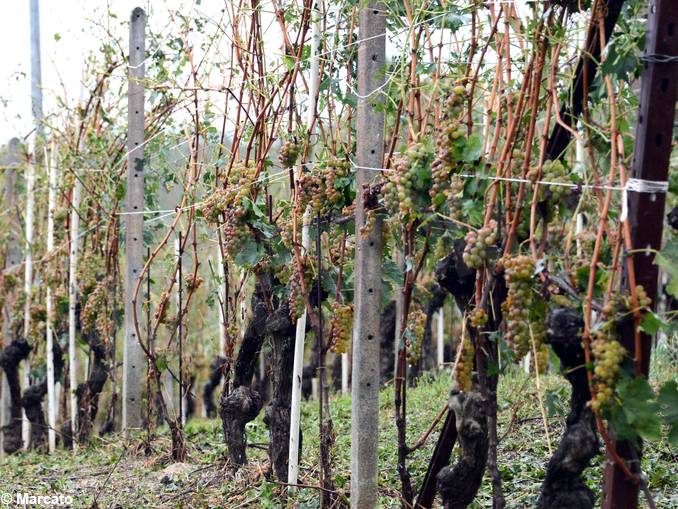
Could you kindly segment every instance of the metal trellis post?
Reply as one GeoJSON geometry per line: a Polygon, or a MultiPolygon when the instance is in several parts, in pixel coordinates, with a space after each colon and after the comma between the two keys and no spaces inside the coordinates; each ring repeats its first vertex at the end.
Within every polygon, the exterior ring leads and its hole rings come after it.
{"type": "MultiPolygon", "coordinates": [[[[664,182],[668,180],[669,160],[672,146],[673,124],[678,87],[678,11],[674,0],[650,0],[648,11],[648,19],[638,118],[635,134],[634,154],[631,177],[643,181],[664,182]]],[[[654,263],[653,251],[660,250],[664,218],[665,193],[639,192],[628,191],[628,221],[630,232],[632,253],[627,253],[633,260],[636,284],[643,286],[655,307],[658,293],[658,267],[654,263]]],[[[634,509],[638,507],[639,485],[625,475],[608,457],[605,469],[602,508],[607,509],[634,509]]],[[[616,446],[617,452],[630,463],[632,471],[638,472],[639,451],[634,451],[630,444],[617,441],[616,446]]],[[[652,336],[641,334],[641,371],[644,376],[648,375],[652,341],[652,336]]],[[[635,352],[633,326],[623,330],[622,343],[629,352],[635,352]]],[[[624,285],[629,285],[626,277],[624,285]]]]}

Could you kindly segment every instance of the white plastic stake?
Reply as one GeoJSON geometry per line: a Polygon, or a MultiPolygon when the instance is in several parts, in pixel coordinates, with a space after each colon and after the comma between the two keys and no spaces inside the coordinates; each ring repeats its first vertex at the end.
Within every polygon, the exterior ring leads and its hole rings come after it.
{"type": "Polygon", "coordinates": [[[436,334],[437,346],[437,360],[438,368],[441,372],[444,367],[444,306],[442,306],[436,314],[437,336],[436,334]]]}
{"type": "MultiPolygon", "coordinates": [[[[74,438],[78,425],[77,400],[76,391],[77,387],[76,326],[77,284],[77,273],[80,217],[78,209],[80,205],[82,184],[77,175],[74,184],[71,200],[70,231],[69,272],[69,345],[68,351],[69,365],[69,392],[71,427],[72,433],[74,438]]],[[[77,440],[72,439],[73,449],[77,449],[77,440]]]]}
{"type": "MultiPolygon", "coordinates": [[[[52,290],[49,284],[46,289],[46,313],[47,317],[46,330],[46,344],[48,423],[48,446],[50,452],[54,452],[56,445],[56,416],[55,381],[53,349],[54,335],[53,326],[54,312],[52,290]]],[[[48,202],[47,225],[47,239],[46,244],[47,252],[52,256],[54,249],[54,219],[56,200],[57,174],[57,153],[56,146],[52,142],[50,159],[48,160],[45,148],[45,162],[48,175],[48,202]]]]}
{"type": "MultiPolygon", "coordinates": [[[[288,477],[287,481],[291,486],[298,483],[299,444],[300,414],[301,392],[303,370],[305,333],[307,316],[305,310],[297,320],[295,340],[290,417],[290,425],[288,459],[288,477]]],[[[307,123],[309,130],[310,156],[312,164],[315,158],[314,138],[316,129],[314,120],[316,115],[317,99],[320,78],[319,73],[319,57],[318,52],[320,36],[320,13],[318,4],[314,2],[312,11],[310,70],[309,89],[310,106],[307,112],[307,123]]],[[[310,213],[306,211],[302,220],[302,245],[303,255],[307,253],[310,243],[309,231],[310,213]]]]}
{"type": "Polygon", "coordinates": [[[341,390],[342,394],[347,394],[349,391],[349,369],[350,367],[349,354],[344,352],[341,356],[341,390]]]}

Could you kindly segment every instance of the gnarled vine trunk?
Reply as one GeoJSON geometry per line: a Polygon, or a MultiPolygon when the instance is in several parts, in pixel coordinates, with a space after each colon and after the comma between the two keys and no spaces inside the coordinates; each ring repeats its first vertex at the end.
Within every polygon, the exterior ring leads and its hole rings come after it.
{"type": "Polygon", "coordinates": [[[273,390],[271,400],[267,407],[264,420],[269,428],[270,441],[268,451],[274,473],[279,480],[286,482],[288,474],[288,463],[291,397],[292,389],[292,376],[294,357],[294,344],[296,329],[295,323],[289,318],[289,307],[285,301],[268,319],[266,325],[266,334],[270,339],[273,353],[272,366],[272,386],[273,390]]]}
{"type": "MultiPolygon", "coordinates": [[[[44,449],[46,444],[46,440],[48,425],[45,419],[42,403],[48,389],[46,376],[37,383],[31,385],[25,389],[21,400],[27,419],[31,422],[28,449],[44,449]]],[[[63,369],[63,353],[57,341],[53,341],[54,377],[55,381],[60,380],[63,369]]]]}
{"type": "Polygon", "coordinates": [[[256,417],[260,411],[263,404],[260,394],[251,387],[255,366],[264,338],[266,322],[269,312],[264,299],[264,290],[258,281],[252,299],[252,311],[253,315],[247,328],[239,351],[234,370],[234,389],[229,394],[224,387],[220,401],[220,414],[225,441],[227,445],[231,461],[236,465],[242,465],[247,462],[246,449],[245,425],[256,417]]]}
{"type": "Polygon", "coordinates": [[[208,381],[203,385],[203,403],[205,408],[206,416],[209,418],[214,418],[218,412],[214,401],[213,395],[215,391],[219,386],[223,378],[223,371],[226,360],[223,356],[218,356],[210,363],[210,368],[208,381]]]}
{"type": "Polygon", "coordinates": [[[6,453],[13,453],[22,448],[22,407],[21,388],[19,378],[19,367],[21,362],[27,358],[32,348],[24,338],[20,338],[12,341],[0,354],[0,365],[4,370],[6,375],[9,388],[10,402],[10,418],[9,422],[4,429],[4,449],[6,453]]]}
{"type": "Polygon", "coordinates": [[[590,396],[583,350],[581,346],[581,331],[583,327],[583,320],[577,311],[567,308],[557,308],[549,314],[547,322],[547,340],[561,361],[562,370],[572,387],[570,410],[566,420],[566,429],[560,442],[547,467],[546,476],[542,486],[538,505],[540,509],[592,509],[595,501],[594,494],[586,485],[581,476],[584,469],[588,467],[592,458],[599,453],[599,445],[594,414],[587,405],[590,396]]]}
{"type": "Polygon", "coordinates": [[[486,403],[478,392],[461,392],[453,391],[449,404],[450,411],[454,413],[460,452],[459,457],[454,466],[444,466],[437,475],[437,484],[445,509],[465,509],[474,499],[482,481],[488,456],[488,428],[486,412],[486,403]]]}
{"type": "Polygon", "coordinates": [[[78,442],[83,443],[87,441],[90,435],[98,409],[99,397],[108,378],[107,353],[105,344],[97,333],[92,333],[85,336],[85,338],[90,347],[93,357],[90,367],[90,372],[87,379],[84,383],[79,384],[76,390],[76,394],[78,405],[78,428],[75,432],[78,442]]]}

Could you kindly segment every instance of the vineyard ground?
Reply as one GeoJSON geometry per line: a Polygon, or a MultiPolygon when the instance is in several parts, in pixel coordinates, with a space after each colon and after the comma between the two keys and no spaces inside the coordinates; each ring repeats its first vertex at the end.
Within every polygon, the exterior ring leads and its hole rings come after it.
{"type": "MultiPolygon", "coordinates": [[[[162,427],[150,453],[145,450],[140,436],[126,442],[119,436],[98,438],[75,454],[62,450],[51,456],[27,452],[10,457],[0,476],[0,493],[59,494],[72,495],[75,507],[122,508],[272,508],[285,507],[282,485],[266,478],[269,468],[265,449],[268,433],[261,416],[248,426],[249,465],[235,473],[223,460],[225,451],[219,420],[194,419],[186,425],[189,453],[187,463],[171,465],[167,453],[170,446],[167,430],[162,427]]],[[[499,461],[508,508],[534,507],[551,447],[558,443],[567,406],[569,387],[562,377],[552,374],[542,378],[540,392],[532,379],[516,368],[499,380],[499,461]],[[540,398],[548,421],[548,434],[543,421],[540,398]]],[[[436,377],[426,377],[408,391],[408,440],[411,444],[426,430],[443,405],[452,382],[451,374],[445,372],[436,377]]],[[[678,455],[664,442],[645,446],[643,468],[658,507],[678,507],[678,455]]],[[[379,464],[390,467],[380,470],[381,508],[399,507],[398,492],[399,481],[395,470],[397,449],[393,421],[392,386],[381,391],[380,406],[381,426],[379,464]]],[[[332,462],[335,488],[345,495],[349,487],[350,427],[350,397],[336,396],[330,400],[336,438],[332,462]]],[[[302,406],[304,441],[300,484],[316,485],[318,476],[317,402],[309,401],[302,406]]],[[[425,446],[414,453],[409,464],[416,487],[421,482],[436,439],[435,432],[425,446]]],[[[653,364],[651,377],[654,384],[677,377],[676,365],[659,352],[653,364]]],[[[300,508],[318,507],[318,490],[309,486],[299,489],[295,499],[300,508]]],[[[600,495],[602,455],[598,455],[594,466],[586,471],[587,483],[600,495]]],[[[491,507],[491,487],[487,476],[472,508],[491,507]]]]}

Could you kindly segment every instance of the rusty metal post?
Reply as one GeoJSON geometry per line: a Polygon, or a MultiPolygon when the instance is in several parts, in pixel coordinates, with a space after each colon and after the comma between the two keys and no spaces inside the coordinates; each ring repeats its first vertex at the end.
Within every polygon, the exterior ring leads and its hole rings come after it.
{"type": "MultiPolygon", "coordinates": [[[[635,135],[634,155],[631,178],[647,181],[664,182],[668,180],[669,159],[672,145],[673,122],[678,88],[678,11],[675,0],[649,0],[648,21],[640,95],[639,112],[635,135]]],[[[633,258],[636,284],[643,285],[655,308],[658,294],[658,268],[654,263],[653,251],[661,248],[665,199],[665,193],[632,192],[628,191],[628,217],[633,253],[627,255],[633,258]]],[[[605,469],[602,509],[634,509],[638,507],[639,486],[623,474],[619,468],[612,463],[608,457],[605,469]]],[[[616,447],[621,456],[630,461],[631,469],[637,471],[640,451],[634,451],[626,442],[617,442],[616,447]]],[[[652,341],[652,336],[642,334],[642,372],[644,376],[648,375],[652,341]]],[[[633,330],[630,326],[622,335],[622,343],[628,351],[634,352],[633,330]]]]}

